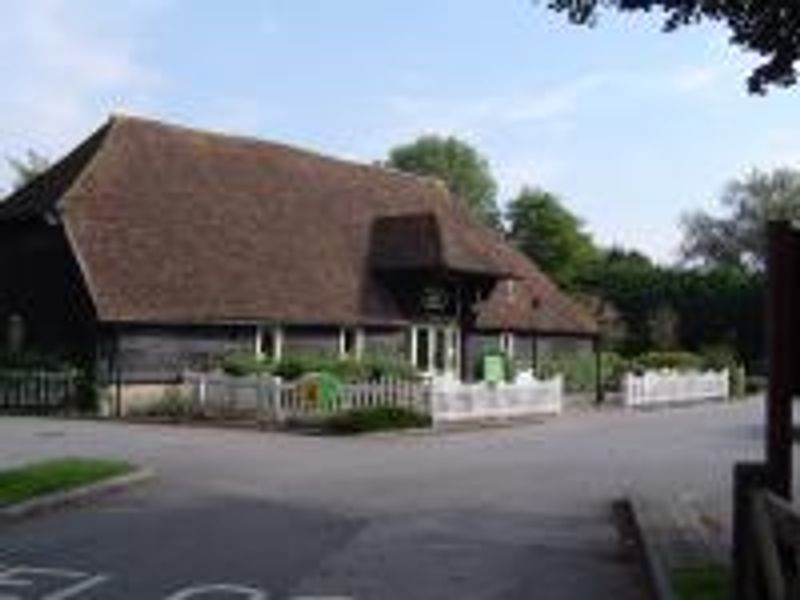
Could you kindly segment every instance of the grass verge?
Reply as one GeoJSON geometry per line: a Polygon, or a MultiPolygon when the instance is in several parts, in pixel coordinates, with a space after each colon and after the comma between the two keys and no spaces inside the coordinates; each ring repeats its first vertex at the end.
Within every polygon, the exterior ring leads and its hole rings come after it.
{"type": "Polygon", "coordinates": [[[131,472],[135,468],[126,462],[97,459],[79,458],[59,458],[35,463],[12,469],[0,471],[0,508],[6,507],[45,495],[77,488],[131,472]]]}
{"type": "Polygon", "coordinates": [[[722,600],[728,598],[730,593],[731,577],[729,569],[720,565],[707,565],[703,566],[682,568],[673,570],[672,577],[674,589],[678,600],[722,600]]]}

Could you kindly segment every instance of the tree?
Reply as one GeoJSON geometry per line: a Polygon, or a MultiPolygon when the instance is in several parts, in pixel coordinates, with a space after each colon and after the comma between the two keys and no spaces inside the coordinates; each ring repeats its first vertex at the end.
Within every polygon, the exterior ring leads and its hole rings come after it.
{"type": "Polygon", "coordinates": [[[453,137],[443,137],[435,135],[424,136],[409,144],[398,146],[390,150],[387,165],[396,169],[420,175],[436,177],[442,180],[452,194],[465,203],[472,214],[480,221],[498,230],[501,225],[496,199],[497,185],[491,173],[488,162],[470,145],[453,137]]]}
{"type": "Polygon", "coordinates": [[[691,351],[704,351],[711,347],[727,347],[752,368],[759,370],[763,368],[764,334],[765,328],[763,318],[764,286],[763,274],[749,272],[737,267],[720,266],[709,269],[664,269],[664,297],[678,314],[681,346],[691,351]]]}
{"type": "Polygon", "coordinates": [[[684,261],[707,267],[734,267],[756,272],[762,271],[765,265],[766,239],[766,223],[772,219],[800,219],[800,172],[788,169],[779,169],[769,173],[754,171],[743,179],[729,182],[721,198],[721,204],[726,213],[722,216],[714,216],[704,212],[698,212],[685,216],[683,220],[684,234],[681,251],[684,261]]]}
{"type": "Polygon", "coordinates": [[[581,221],[564,207],[560,199],[554,194],[538,189],[524,188],[516,198],[510,202],[507,215],[509,224],[509,238],[519,249],[531,258],[549,275],[562,285],[570,288],[579,276],[597,256],[597,251],[590,236],[583,231],[581,221]]]}
{"type": "Polygon", "coordinates": [[[617,248],[612,248],[601,252],[597,260],[591,262],[577,279],[575,284],[583,293],[592,294],[611,304],[619,312],[624,330],[624,338],[616,341],[614,348],[628,354],[638,354],[652,349],[651,340],[651,321],[653,313],[667,301],[664,283],[665,279],[662,270],[646,256],[638,252],[617,248]]]}
{"type": "Polygon", "coordinates": [[[8,162],[14,172],[15,178],[12,184],[14,189],[18,189],[24,186],[40,174],[47,170],[51,164],[49,159],[33,150],[28,150],[22,158],[9,158],[8,162]]]}
{"type": "Polygon", "coordinates": [[[616,248],[603,251],[599,260],[593,262],[575,283],[582,293],[600,298],[618,311],[623,327],[615,326],[622,336],[612,340],[612,347],[630,356],[657,349],[683,349],[703,353],[712,347],[728,349],[754,369],[761,369],[763,356],[763,276],[734,267],[717,267],[701,269],[688,269],[684,267],[666,267],[653,264],[649,258],[637,252],[616,248]]]}
{"type": "Polygon", "coordinates": [[[753,93],[764,93],[770,85],[789,87],[797,82],[796,64],[800,56],[800,3],[796,0],[548,0],[548,5],[551,9],[565,13],[572,22],[580,24],[595,24],[600,9],[608,7],[622,11],[649,11],[660,8],[666,15],[664,26],[665,31],[673,31],[683,26],[706,20],[723,23],[731,32],[731,43],[764,57],[765,61],[754,69],[748,79],[748,88],[753,93]]]}
{"type": "Polygon", "coordinates": [[[673,351],[678,349],[680,345],[679,336],[680,317],[676,310],[668,304],[664,304],[653,311],[648,322],[650,341],[652,347],[659,351],[673,351]]]}

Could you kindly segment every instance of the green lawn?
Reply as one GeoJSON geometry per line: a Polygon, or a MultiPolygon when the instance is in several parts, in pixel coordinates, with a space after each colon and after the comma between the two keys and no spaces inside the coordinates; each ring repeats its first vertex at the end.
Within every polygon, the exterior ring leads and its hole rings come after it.
{"type": "Polygon", "coordinates": [[[42,495],[72,489],[130,472],[135,468],[126,462],[96,459],[78,458],[63,458],[39,462],[17,468],[0,471],[0,507],[12,505],[42,495]]]}
{"type": "Polygon", "coordinates": [[[730,573],[727,568],[717,565],[709,565],[690,568],[675,569],[672,574],[673,582],[677,598],[681,600],[723,600],[729,597],[730,583],[730,573]]]}

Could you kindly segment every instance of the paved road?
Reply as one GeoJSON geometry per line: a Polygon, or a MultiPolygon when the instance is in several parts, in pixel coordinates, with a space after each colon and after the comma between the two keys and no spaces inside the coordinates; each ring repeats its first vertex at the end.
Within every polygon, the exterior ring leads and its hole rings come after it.
{"type": "Polygon", "coordinates": [[[757,402],[646,413],[607,412],[570,415],[546,424],[444,435],[386,435],[355,439],[336,439],[238,431],[27,419],[0,419],[0,467],[56,455],[97,455],[125,458],[156,468],[159,481],[88,507],[49,515],[0,529],[0,597],[4,600],[157,600],[322,597],[351,597],[363,599],[630,599],[642,597],[634,567],[623,559],[609,515],[609,502],[631,490],[655,494],[689,494],[724,515],[729,512],[730,469],[733,461],[760,456],[761,408],[757,402]]]}

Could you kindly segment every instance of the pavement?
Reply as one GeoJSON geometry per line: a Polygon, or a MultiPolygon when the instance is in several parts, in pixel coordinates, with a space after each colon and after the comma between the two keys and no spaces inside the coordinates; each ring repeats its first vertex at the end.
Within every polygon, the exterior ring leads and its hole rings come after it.
{"type": "Polygon", "coordinates": [[[630,492],[681,495],[705,506],[724,521],[729,517],[732,463],[761,457],[762,405],[757,400],[641,413],[621,410],[571,414],[542,424],[442,434],[385,434],[355,438],[332,438],[260,432],[98,422],[16,418],[0,418],[0,468],[54,456],[99,456],[125,459],[156,469],[157,481],[87,506],[57,512],[0,528],[0,600],[158,600],[264,598],[450,599],[636,599],[644,597],[641,579],[629,556],[622,551],[610,515],[611,501],[630,492]]]}

